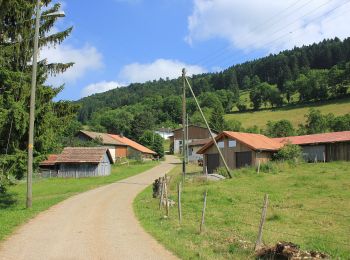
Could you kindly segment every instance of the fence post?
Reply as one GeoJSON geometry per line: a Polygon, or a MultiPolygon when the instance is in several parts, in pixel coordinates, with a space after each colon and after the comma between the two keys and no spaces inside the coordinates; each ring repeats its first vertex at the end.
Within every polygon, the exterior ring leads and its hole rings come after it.
{"type": "Polygon", "coordinates": [[[205,167],[206,181],[208,181],[208,170],[206,165],[205,167]]]}
{"type": "Polygon", "coordinates": [[[164,188],[165,193],[166,207],[166,216],[169,217],[169,203],[168,196],[167,185],[166,176],[165,178],[164,186],[165,190],[164,188]]]}
{"type": "Polygon", "coordinates": [[[258,173],[259,175],[260,171],[261,162],[259,158],[258,163],[258,173]]]}
{"type": "Polygon", "coordinates": [[[255,250],[257,250],[260,246],[262,242],[262,238],[263,228],[265,222],[267,210],[268,204],[268,194],[265,194],[263,207],[261,217],[259,228],[257,240],[255,246],[255,250]]]}
{"type": "Polygon", "coordinates": [[[178,214],[179,222],[181,225],[182,217],[181,201],[181,182],[179,182],[178,185],[178,214]]]}
{"type": "Polygon", "coordinates": [[[159,209],[161,209],[163,201],[164,191],[164,177],[162,177],[161,180],[161,191],[159,205],[159,209]]]}
{"type": "Polygon", "coordinates": [[[202,215],[200,227],[200,233],[202,233],[203,227],[204,229],[205,217],[206,204],[207,196],[207,189],[204,193],[204,200],[203,204],[202,215]]]}
{"type": "Polygon", "coordinates": [[[326,161],[326,159],[325,152],[323,152],[323,158],[324,164],[326,161]]]}

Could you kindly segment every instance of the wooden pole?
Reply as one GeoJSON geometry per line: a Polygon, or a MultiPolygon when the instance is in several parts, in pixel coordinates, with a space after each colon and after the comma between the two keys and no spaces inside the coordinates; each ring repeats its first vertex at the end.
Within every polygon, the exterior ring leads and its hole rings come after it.
{"type": "Polygon", "coordinates": [[[162,177],[161,180],[161,191],[159,205],[159,209],[161,209],[163,201],[164,191],[164,177],[162,177]]]}
{"type": "Polygon", "coordinates": [[[182,105],[182,125],[183,129],[182,130],[183,134],[182,143],[182,154],[183,158],[182,163],[182,167],[183,181],[184,181],[186,174],[186,131],[186,80],[185,82],[186,75],[186,71],[184,68],[182,71],[183,82],[183,86],[182,105]]]}
{"type": "Polygon", "coordinates": [[[178,185],[178,214],[179,222],[181,225],[182,220],[182,216],[181,201],[181,182],[179,182],[178,185]]]}
{"type": "Polygon", "coordinates": [[[200,228],[200,232],[201,234],[204,228],[205,218],[206,203],[207,199],[207,189],[204,193],[204,199],[202,213],[200,228]]]}
{"type": "Polygon", "coordinates": [[[208,181],[208,170],[206,165],[205,168],[206,181],[208,181]]]}
{"type": "Polygon", "coordinates": [[[325,152],[323,152],[323,158],[324,164],[326,161],[326,159],[325,152]]]}
{"type": "Polygon", "coordinates": [[[260,172],[260,168],[261,162],[259,158],[258,165],[258,175],[260,172]]]}
{"type": "Polygon", "coordinates": [[[229,178],[232,178],[232,176],[230,172],[230,170],[222,153],[219,147],[208,123],[201,108],[197,99],[187,78],[184,74],[184,77],[186,81],[192,95],[194,99],[198,109],[204,121],[212,139],[217,150],[223,162],[228,174],[229,178]]]}
{"type": "Polygon", "coordinates": [[[166,216],[169,217],[169,202],[168,197],[167,184],[166,179],[165,177],[165,182],[164,186],[165,190],[165,195],[166,205],[165,203],[166,207],[166,216]]]}
{"type": "Polygon", "coordinates": [[[263,207],[259,227],[257,240],[255,246],[255,250],[259,249],[260,245],[262,244],[262,240],[263,228],[266,218],[268,203],[268,194],[265,194],[263,207]]]}

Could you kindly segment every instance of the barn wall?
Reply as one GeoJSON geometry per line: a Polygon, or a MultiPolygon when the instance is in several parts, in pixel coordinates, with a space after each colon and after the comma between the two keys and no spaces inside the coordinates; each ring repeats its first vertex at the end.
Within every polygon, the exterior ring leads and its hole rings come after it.
{"type": "Polygon", "coordinates": [[[326,146],[326,160],[329,161],[338,161],[336,160],[350,161],[350,142],[344,142],[340,143],[336,143],[328,144],[326,146]]]}
{"type": "MultiPolygon", "coordinates": [[[[191,139],[205,139],[210,137],[210,134],[208,129],[206,128],[193,126],[189,126],[188,129],[188,138],[191,139]]],[[[174,134],[174,139],[179,140],[181,140],[183,137],[183,131],[182,129],[178,129],[173,132],[174,134]]]]}
{"type": "Polygon", "coordinates": [[[115,149],[115,154],[116,158],[123,158],[127,157],[127,146],[116,146],[115,149]]]}

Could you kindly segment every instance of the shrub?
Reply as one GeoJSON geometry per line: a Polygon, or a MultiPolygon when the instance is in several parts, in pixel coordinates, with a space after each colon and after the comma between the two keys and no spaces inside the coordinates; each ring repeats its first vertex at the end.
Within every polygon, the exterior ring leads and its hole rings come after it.
{"type": "Polygon", "coordinates": [[[296,161],[302,158],[302,150],[300,146],[288,143],[274,155],[274,160],[281,160],[292,161],[296,161]]]}
{"type": "Polygon", "coordinates": [[[246,104],[242,102],[238,102],[236,105],[238,110],[241,112],[247,111],[247,105],[246,104]]]}

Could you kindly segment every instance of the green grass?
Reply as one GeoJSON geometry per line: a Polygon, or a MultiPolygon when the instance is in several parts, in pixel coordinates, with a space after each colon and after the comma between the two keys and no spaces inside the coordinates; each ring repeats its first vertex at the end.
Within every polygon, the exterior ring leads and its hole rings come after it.
{"type": "Polygon", "coordinates": [[[38,179],[33,182],[33,205],[32,209],[25,209],[25,202],[26,184],[23,182],[9,187],[7,195],[0,195],[0,241],[8,235],[12,233],[16,227],[25,222],[36,215],[40,212],[45,210],[57,203],[77,194],[100,186],[118,181],[137,174],[154,167],[157,163],[155,162],[147,162],[140,164],[135,163],[128,166],[119,166],[113,165],[111,176],[90,178],[70,179],[55,178],[49,179],[38,179]]]}
{"type": "MultiPolygon", "coordinates": [[[[148,188],[138,196],[134,203],[135,212],[145,229],[175,254],[184,259],[253,259],[253,244],[256,240],[264,194],[269,194],[269,204],[263,236],[264,242],[271,245],[279,241],[289,241],[300,245],[302,249],[318,250],[328,253],[332,258],[343,259],[348,259],[350,252],[350,243],[348,239],[350,231],[350,162],[333,162],[329,163],[291,165],[284,163],[270,167],[270,172],[257,174],[254,169],[248,168],[235,171],[235,177],[229,180],[207,183],[202,180],[193,181],[187,180],[184,186],[182,196],[183,223],[180,227],[177,218],[177,207],[171,208],[169,219],[163,217],[164,211],[158,211],[158,200],[151,197],[151,188],[148,188]],[[203,191],[208,190],[205,230],[200,236],[199,229],[203,199],[203,191]]],[[[174,169],[170,174],[174,176],[171,183],[170,197],[176,201],[177,197],[175,187],[177,182],[180,178],[181,166],[174,169]]]]}
{"type": "Polygon", "coordinates": [[[304,105],[299,105],[274,109],[269,109],[257,111],[253,111],[238,113],[226,114],[225,117],[226,120],[233,119],[240,121],[245,128],[250,127],[256,125],[261,128],[265,128],[268,121],[275,121],[285,119],[290,120],[296,128],[300,123],[305,123],[305,119],[304,115],[308,113],[310,108],[314,108],[319,110],[325,114],[332,113],[337,116],[346,114],[350,112],[350,98],[346,98],[344,99],[335,100],[324,102],[315,103],[304,105]]]}

